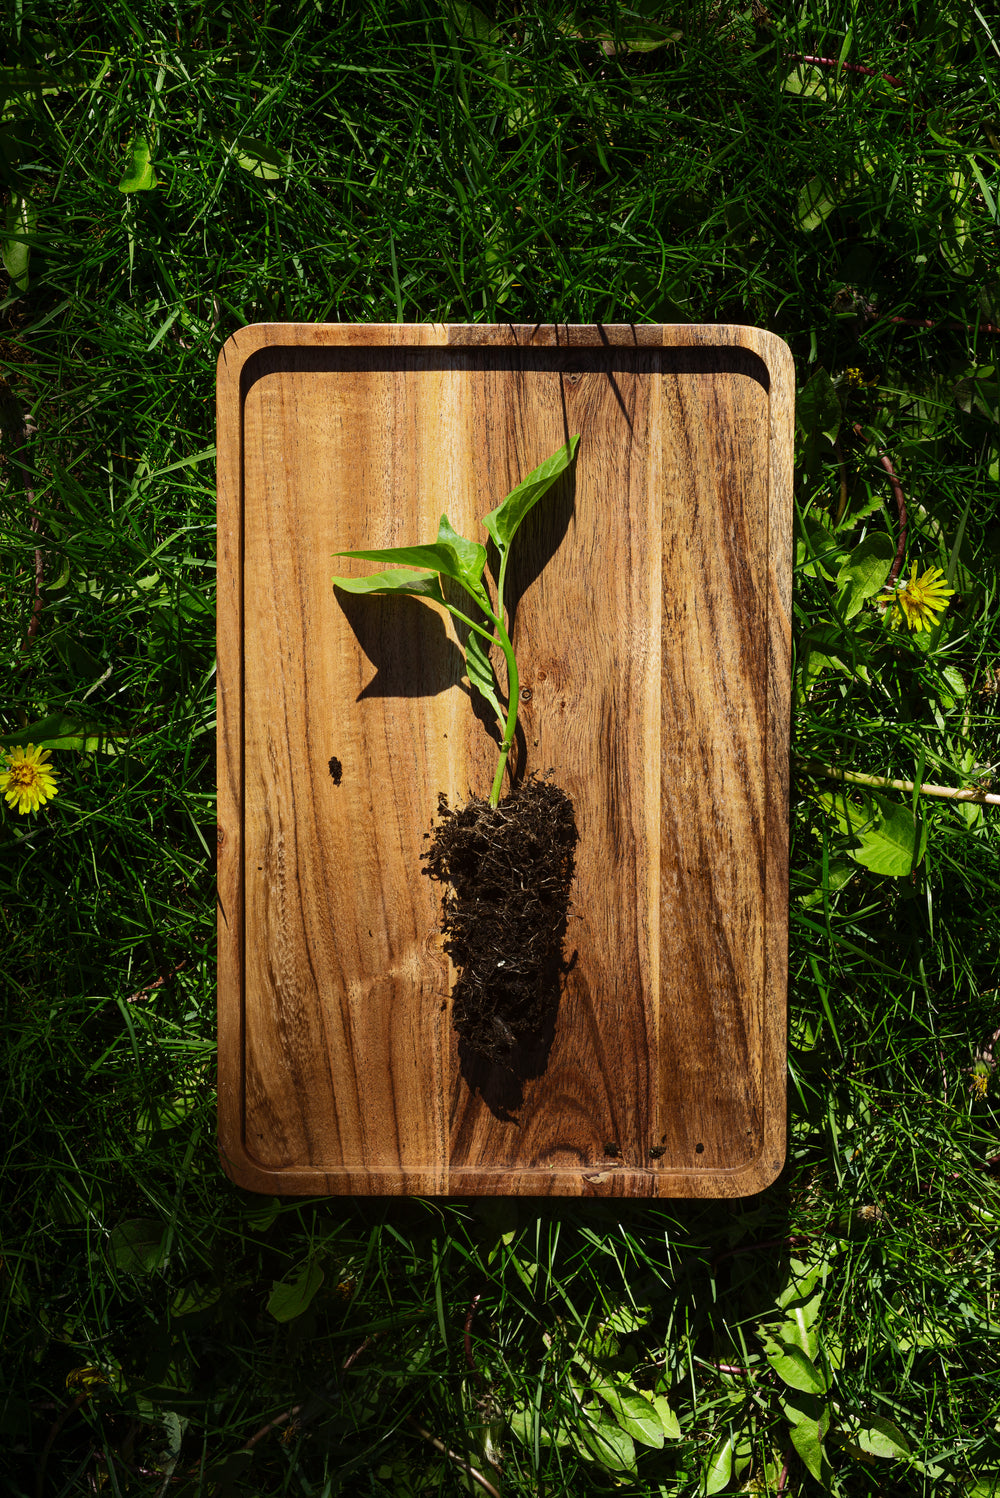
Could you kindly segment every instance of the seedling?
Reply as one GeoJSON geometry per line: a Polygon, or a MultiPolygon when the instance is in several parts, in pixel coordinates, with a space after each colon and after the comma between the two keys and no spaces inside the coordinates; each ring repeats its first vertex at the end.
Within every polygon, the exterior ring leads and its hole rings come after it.
{"type": "Polygon", "coordinates": [[[457,534],[446,516],[442,514],[436,542],[422,546],[340,552],[336,555],[396,564],[393,570],[358,578],[334,578],[335,585],[355,594],[402,593],[428,598],[444,606],[468,631],[464,650],[467,679],[495,713],[502,733],[498,760],[488,803],[473,795],[466,806],[452,811],[443,793],[439,797],[440,822],[424,857],[429,875],[446,886],[442,922],[446,949],[461,972],[453,991],[452,1024],[472,1050],[509,1068],[537,1069],[560,993],[562,939],[565,932],[577,833],[571,800],[558,786],[530,777],[500,803],[500,793],[516,729],[520,679],[505,614],[505,583],[513,540],[524,518],[572,463],[580,439],[577,435],[525,478],[483,521],[499,555],[494,604],[483,580],[487,548],[457,534]],[[444,579],[460,584],[486,625],[444,595],[444,579]],[[506,663],[506,710],[488,653],[499,645],[506,663]]]}
{"type": "Polygon", "coordinates": [[[436,541],[428,545],[338,552],[334,555],[395,564],[394,570],[357,578],[334,577],[334,586],[354,594],[405,594],[427,598],[442,605],[468,629],[464,652],[468,681],[496,713],[502,732],[498,761],[488,803],[493,809],[498,805],[503,778],[516,731],[519,684],[518,668],[505,619],[504,588],[513,539],[528,513],[552,487],[572,462],[579,442],[578,434],[519,483],[496,508],[482,518],[500,557],[495,581],[496,601],[495,609],[483,581],[487,555],[486,546],[458,535],[444,513],[441,517],[436,541]],[[462,587],[488,622],[484,627],[444,595],[443,579],[448,577],[462,587]],[[499,645],[507,665],[507,709],[503,710],[488,650],[499,645]]]}

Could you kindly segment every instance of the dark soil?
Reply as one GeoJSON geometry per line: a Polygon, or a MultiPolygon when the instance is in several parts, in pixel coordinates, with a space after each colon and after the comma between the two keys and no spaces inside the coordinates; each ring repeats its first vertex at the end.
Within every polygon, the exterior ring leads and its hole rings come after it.
{"type": "Polygon", "coordinates": [[[495,808],[477,796],[453,810],[443,794],[439,797],[440,823],[432,834],[425,873],[447,886],[443,899],[442,927],[446,949],[460,972],[452,994],[454,1028],[472,1050],[500,1065],[513,1066],[516,1051],[552,1026],[566,968],[562,956],[578,836],[571,799],[556,784],[529,777],[495,808]]]}

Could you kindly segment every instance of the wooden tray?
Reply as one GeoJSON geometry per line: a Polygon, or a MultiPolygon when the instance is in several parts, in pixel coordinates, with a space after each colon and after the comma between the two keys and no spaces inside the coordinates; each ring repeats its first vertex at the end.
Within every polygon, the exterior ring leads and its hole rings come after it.
{"type": "Polygon", "coordinates": [[[792,372],[790,351],[773,335],[740,326],[612,326],[256,325],[237,333],[221,350],[218,385],[219,565],[219,1139],[225,1170],[253,1192],[737,1196],[773,1181],[784,1160],[792,372]],[[334,595],[331,576],[368,565],[334,560],[334,552],[432,540],[442,510],[468,536],[515,483],[577,431],[582,435],[574,474],[530,516],[517,540],[511,565],[528,768],[549,769],[574,801],[580,837],[566,954],[574,954],[545,1071],[526,1080],[460,1055],[448,1012],[452,975],[437,932],[441,888],[422,876],[420,858],[441,790],[452,800],[489,789],[496,750],[472,710],[448,616],[421,600],[334,595]]]}

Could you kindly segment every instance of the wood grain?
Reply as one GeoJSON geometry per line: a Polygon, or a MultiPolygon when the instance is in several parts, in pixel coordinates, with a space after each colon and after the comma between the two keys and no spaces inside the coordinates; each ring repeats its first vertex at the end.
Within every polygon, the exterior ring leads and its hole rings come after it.
{"type": "Polygon", "coordinates": [[[792,367],[787,348],[773,336],[743,327],[259,326],[235,335],[219,361],[219,1133],[222,1162],[235,1181],[258,1192],[742,1195],[763,1188],[782,1167],[784,1149],[792,367]],[[508,1074],[460,1054],[447,1009],[452,976],[437,933],[439,891],[419,870],[438,793],[487,792],[496,751],[472,710],[451,623],[443,609],[414,600],[333,595],[332,574],[371,566],[333,560],[333,552],[431,539],[443,508],[462,533],[480,535],[479,517],[574,432],[582,433],[575,473],[530,516],[517,540],[508,578],[522,689],[520,761],[553,774],[574,801],[581,838],[566,949],[574,955],[545,1066],[515,1084],[508,1074]]]}

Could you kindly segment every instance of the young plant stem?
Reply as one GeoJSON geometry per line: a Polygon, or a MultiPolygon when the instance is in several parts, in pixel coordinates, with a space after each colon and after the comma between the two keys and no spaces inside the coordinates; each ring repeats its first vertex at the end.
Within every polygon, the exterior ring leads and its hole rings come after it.
{"type": "Polygon", "coordinates": [[[498,763],[490,793],[489,804],[492,809],[498,805],[503,778],[516,731],[517,709],[519,698],[519,678],[515,655],[504,621],[504,606],[503,597],[506,569],[509,552],[506,548],[502,551],[497,583],[497,616],[495,621],[497,629],[498,641],[504,654],[507,667],[508,707],[505,728],[498,763]]]}
{"type": "Polygon", "coordinates": [[[503,651],[507,665],[508,689],[508,708],[504,735],[501,745],[499,758],[489,798],[489,807],[494,808],[498,805],[504,774],[516,732],[517,710],[519,695],[519,676],[514,652],[506,629],[502,622],[498,621],[499,643],[503,651]]]}
{"type": "Polygon", "coordinates": [[[1000,796],[975,788],[953,788],[924,783],[918,784],[907,780],[882,777],[839,769],[814,760],[802,761],[802,768],[812,774],[848,783],[879,789],[892,789],[908,793],[916,791],[922,795],[982,805],[1000,805],[1000,796]]]}
{"type": "MultiPolygon", "coordinates": [[[[450,603],[445,606],[454,617],[485,638],[491,644],[499,643],[491,631],[478,624],[450,603]]],[[[485,611],[495,626],[498,622],[494,616],[485,608],[479,600],[474,598],[474,602],[485,611]]]]}
{"type": "Polygon", "coordinates": [[[474,599],[487,615],[496,630],[495,634],[479,625],[451,604],[447,605],[453,616],[485,638],[492,644],[499,644],[504,654],[507,665],[508,679],[508,709],[498,764],[490,794],[489,805],[494,808],[498,805],[503,776],[516,732],[517,708],[519,689],[518,671],[512,645],[503,620],[502,588],[507,555],[506,551],[502,557],[498,588],[497,614],[487,610],[480,600],[474,599]]]}

